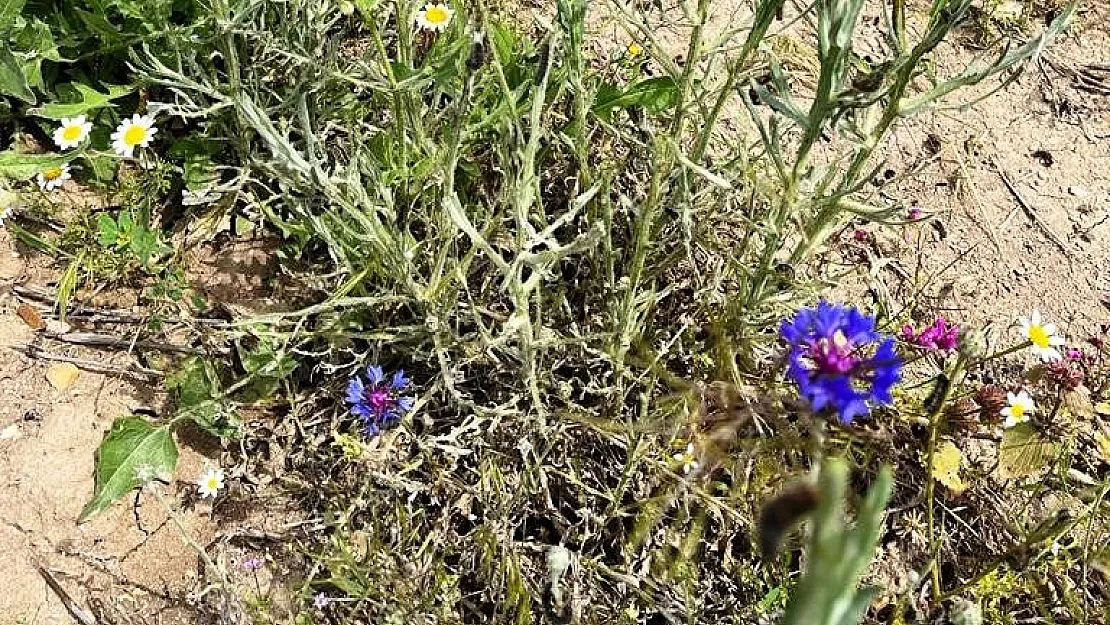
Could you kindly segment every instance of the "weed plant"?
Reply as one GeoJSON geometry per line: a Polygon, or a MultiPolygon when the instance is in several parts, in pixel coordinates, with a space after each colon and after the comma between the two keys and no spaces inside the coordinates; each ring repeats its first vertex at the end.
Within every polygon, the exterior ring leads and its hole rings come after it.
{"type": "MultiPolygon", "coordinates": [[[[881,148],[892,129],[915,114],[967,104],[1009,83],[1071,20],[1077,4],[1066,4],[1043,31],[1020,43],[999,42],[954,71],[937,57],[970,16],[972,0],[938,0],[922,5],[824,0],[800,7],[764,0],[715,29],[725,3],[695,0],[661,13],[622,1],[560,0],[528,22],[517,7],[480,2],[456,4],[444,31],[418,28],[417,5],[390,0],[209,1],[180,38],[133,42],[129,61],[151,97],[150,112],[184,122],[192,156],[222,163],[205,180],[234,195],[236,209],[282,234],[284,269],[304,283],[309,305],[242,321],[232,337],[247,349],[242,378],[232,381],[213,364],[193,360],[175,381],[184,408],[170,424],[123,424],[159,449],[161,466],[172,464],[170,426],[188,418],[225,439],[239,430],[231,408],[267,397],[296,426],[266,445],[281,445],[299,506],[324,514],[326,532],[303,537],[299,622],[752,622],[781,612],[798,624],[832,601],[850,623],[867,607],[853,587],[876,540],[888,473],[863,506],[857,531],[838,526],[843,465],[821,478],[833,491],[818,509],[805,576],[793,548],[767,561],[752,547],[758,501],[828,455],[845,454],[870,471],[892,455],[816,418],[786,392],[778,330],[783,320],[822,294],[835,299],[839,277],[818,263],[833,235],[851,222],[907,223],[907,207],[883,204],[881,148]],[[342,400],[344,387],[370,365],[406,372],[415,394],[398,427],[365,437],[342,400]],[[592,18],[603,14],[621,26],[635,46],[607,64],[593,54],[592,18]],[[819,544],[859,545],[848,565],[820,549],[819,544]],[[661,21],[686,34],[678,50],[659,33],[661,21]],[[869,36],[883,52],[877,60],[854,51],[869,36]]],[[[894,413],[928,413],[930,434],[921,442],[932,473],[942,410],[956,394],[946,385],[928,410],[895,402],[894,413]]],[[[879,299],[874,312],[887,335],[902,320],[890,301],[879,299]]],[[[927,553],[937,608],[944,597],[935,537],[927,553]]],[[[944,372],[956,382],[981,352],[944,372]]],[[[928,529],[935,527],[933,480],[928,478],[928,529]]]]}

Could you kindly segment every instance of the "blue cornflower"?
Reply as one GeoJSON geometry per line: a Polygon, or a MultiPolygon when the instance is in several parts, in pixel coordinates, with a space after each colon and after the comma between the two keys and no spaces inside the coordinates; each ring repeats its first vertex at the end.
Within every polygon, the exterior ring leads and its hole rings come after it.
{"type": "Polygon", "coordinates": [[[869,403],[888,404],[892,402],[891,388],[900,378],[902,363],[895,351],[894,340],[875,332],[875,319],[853,308],[820,301],[816,307],[800,309],[792,319],[783,322],[779,333],[790,345],[788,376],[798,385],[800,393],[815,411],[830,409],[836,412],[841,422],[847,423],[870,412],[869,403]]]}
{"type": "Polygon", "coordinates": [[[415,398],[399,394],[412,383],[400,369],[388,378],[380,366],[372,365],[366,369],[365,379],[356,373],[349,381],[346,394],[346,401],[351,404],[351,412],[358,417],[362,423],[364,433],[368,436],[374,436],[400,420],[403,415],[411,409],[415,398]]]}

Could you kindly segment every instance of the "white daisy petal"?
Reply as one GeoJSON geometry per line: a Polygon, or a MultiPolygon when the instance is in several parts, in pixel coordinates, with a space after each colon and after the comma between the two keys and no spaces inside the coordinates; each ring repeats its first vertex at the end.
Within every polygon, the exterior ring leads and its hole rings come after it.
{"type": "Polygon", "coordinates": [[[216,467],[208,467],[197,482],[199,495],[203,498],[215,498],[224,486],[225,475],[223,469],[216,467]]]}
{"type": "Polygon", "coordinates": [[[426,5],[416,13],[414,21],[419,28],[433,32],[439,32],[445,30],[453,18],[453,10],[446,4],[433,2],[426,5]]]}
{"type": "Polygon", "coordinates": [[[136,147],[148,147],[158,130],[154,125],[154,118],[150,116],[142,116],[135,114],[132,118],[123,120],[111,135],[113,149],[119,156],[132,157],[136,147]]]}
{"type": "Polygon", "coordinates": [[[36,177],[36,181],[42,190],[48,191],[52,191],[62,186],[66,180],[71,179],[70,166],[67,164],[63,164],[57,167],[47,169],[39,173],[36,177]]]}
{"type": "Polygon", "coordinates": [[[92,129],[92,123],[86,120],[86,115],[79,115],[73,118],[65,118],[60,121],[60,126],[53,132],[53,139],[58,146],[63,149],[68,149],[75,148],[85,141],[92,129]]]}

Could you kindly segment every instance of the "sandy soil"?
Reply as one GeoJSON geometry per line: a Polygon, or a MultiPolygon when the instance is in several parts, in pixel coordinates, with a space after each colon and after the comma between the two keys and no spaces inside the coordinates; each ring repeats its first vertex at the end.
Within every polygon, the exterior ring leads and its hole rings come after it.
{"type": "MultiPolygon", "coordinates": [[[[75,384],[65,392],[54,389],[45,377],[50,363],[31,359],[7,346],[34,341],[36,332],[14,313],[18,302],[11,287],[24,283],[45,285],[53,273],[18,255],[6,233],[0,234],[0,343],[6,347],[0,351],[0,428],[8,437],[0,442],[0,546],[6,568],[0,579],[0,624],[69,624],[73,621],[35,568],[41,565],[49,570],[75,601],[110,623],[194,623],[188,594],[198,582],[197,556],[181,539],[158,502],[149,496],[130,496],[106,512],[79,526],[76,521],[93,490],[93,453],[114,418],[158,402],[150,388],[116,376],[82,372],[75,384]]],[[[185,514],[195,536],[203,545],[214,529],[202,505],[185,514]]],[[[190,447],[182,447],[178,476],[185,480],[200,473],[204,459],[190,447]]],[[[105,356],[85,349],[51,350],[67,356],[105,360],[105,356]]],[[[190,483],[178,483],[167,489],[173,494],[194,489],[190,483]]],[[[126,364],[127,356],[111,356],[106,361],[126,364]]]]}

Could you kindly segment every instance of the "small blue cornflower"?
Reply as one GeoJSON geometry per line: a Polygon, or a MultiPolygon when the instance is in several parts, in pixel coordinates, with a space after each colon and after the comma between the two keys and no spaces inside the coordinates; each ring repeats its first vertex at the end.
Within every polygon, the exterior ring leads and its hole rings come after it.
{"type": "Polygon", "coordinates": [[[902,363],[895,351],[895,340],[875,332],[875,319],[853,308],[820,301],[815,308],[802,308],[793,318],[783,322],[780,333],[790,346],[787,374],[798,386],[801,396],[807,400],[814,411],[829,409],[837,414],[841,422],[847,423],[870,412],[869,403],[888,404],[892,402],[891,388],[900,378],[902,363]]]}
{"type": "Polygon", "coordinates": [[[356,373],[349,381],[346,394],[346,400],[351,406],[351,412],[359,418],[362,424],[364,434],[369,437],[375,436],[400,420],[402,416],[410,410],[415,402],[413,397],[401,396],[401,392],[412,384],[401,369],[388,378],[380,366],[372,365],[367,367],[365,379],[356,373]]]}

